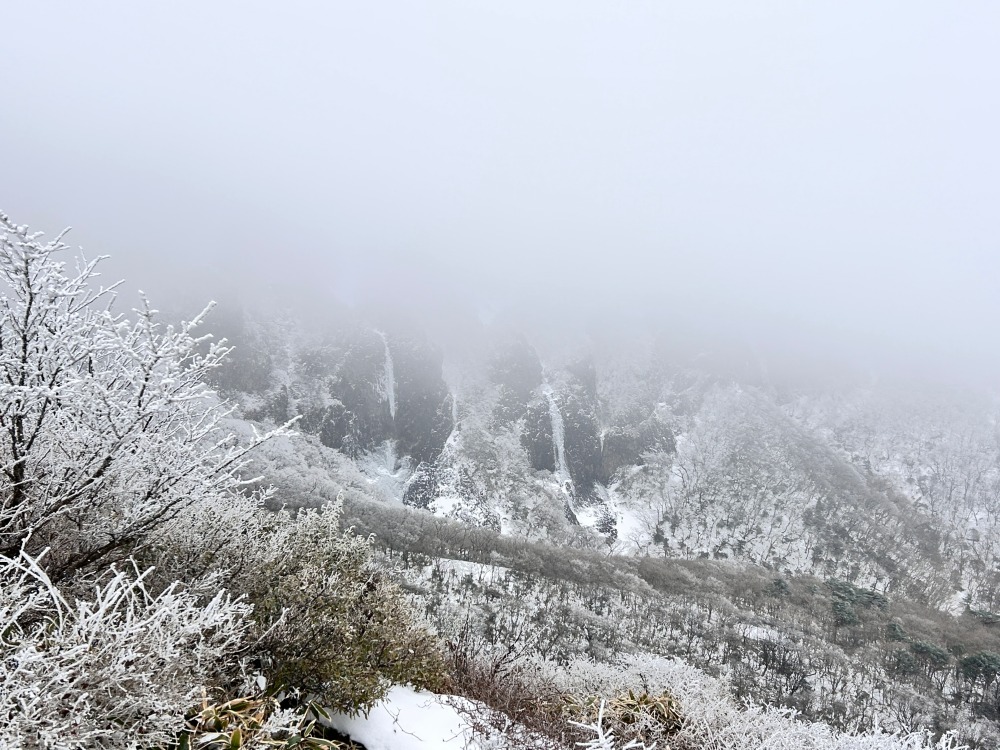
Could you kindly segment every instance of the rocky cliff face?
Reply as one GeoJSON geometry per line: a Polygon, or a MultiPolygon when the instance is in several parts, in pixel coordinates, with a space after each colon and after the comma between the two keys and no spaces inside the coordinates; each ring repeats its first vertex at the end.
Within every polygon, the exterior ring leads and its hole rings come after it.
{"type": "Polygon", "coordinates": [[[566,377],[556,400],[564,423],[566,460],[576,494],[582,501],[589,502],[599,499],[595,492],[596,485],[606,483],[602,470],[602,430],[599,419],[599,407],[597,399],[597,375],[593,363],[589,360],[579,360],[571,363],[567,368],[566,377]]]}
{"type": "Polygon", "coordinates": [[[307,335],[290,322],[229,325],[239,356],[217,382],[224,394],[237,397],[246,418],[277,422],[300,416],[299,429],[351,460],[383,498],[507,533],[644,554],[689,558],[738,559],[784,571],[833,576],[945,607],[959,596],[993,609],[999,597],[993,572],[1000,557],[1000,454],[989,412],[977,407],[957,416],[940,404],[933,413],[918,401],[893,408],[869,395],[796,395],[745,384],[707,370],[670,364],[658,350],[644,361],[628,362],[598,357],[544,357],[524,339],[481,342],[478,364],[465,362],[462,377],[447,382],[442,351],[417,333],[361,323],[307,335]]]}
{"type": "Polygon", "coordinates": [[[453,428],[452,417],[452,397],[442,374],[443,354],[439,349],[424,340],[388,335],[388,349],[394,361],[396,411],[393,438],[397,440],[399,453],[410,457],[417,463],[431,463],[437,460],[453,428]]]}
{"type": "Polygon", "coordinates": [[[673,454],[676,449],[676,440],[670,428],[657,417],[654,409],[649,415],[634,415],[634,420],[624,420],[606,430],[604,434],[601,455],[601,475],[605,482],[611,482],[619,471],[632,467],[645,465],[647,454],[656,453],[673,454]]]}
{"type": "Polygon", "coordinates": [[[248,381],[242,357],[220,374],[219,386],[224,395],[237,395],[243,403],[246,416],[253,419],[268,419],[278,422],[298,416],[298,428],[318,437],[322,444],[357,459],[389,441],[395,442],[395,453],[416,463],[436,461],[452,429],[452,398],[442,375],[443,352],[421,338],[377,330],[363,325],[348,326],[316,337],[287,341],[274,340],[281,334],[261,325],[246,325],[234,330],[236,351],[270,352],[266,360],[272,365],[269,376],[248,381]]]}
{"type": "Polygon", "coordinates": [[[354,458],[372,450],[394,435],[395,429],[382,377],[384,356],[380,340],[370,332],[358,332],[348,337],[338,338],[322,346],[305,350],[298,354],[294,372],[297,376],[290,386],[293,393],[299,395],[294,413],[301,415],[301,429],[318,435],[324,445],[341,451],[354,458]]]}
{"type": "Polygon", "coordinates": [[[306,336],[295,332],[294,324],[279,331],[273,326],[228,318],[226,330],[238,351],[246,352],[219,380],[224,394],[238,394],[248,418],[281,422],[297,416],[299,429],[316,436],[321,444],[393,477],[400,473],[398,500],[415,507],[433,509],[447,506],[449,513],[499,528],[504,517],[516,526],[525,515],[519,505],[532,502],[525,495],[545,496],[553,518],[563,517],[576,525],[580,508],[591,508],[606,533],[614,527],[613,514],[606,509],[607,487],[619,471],[641,466],[648,451],[670,452],[674,445],[669,427],[655,418],[652,404],[641,414],[618,415],[616,425],[603,426],[598,371],[592,358],[579,358],[546,370],[537,351],[522,337],[497,342],[488,356],[482,378],[488,389],[463,396],[470,416],[467,434],[459,434],[455,420],[455,394],[443,378],[443,352],[420,335],[358,323],[306,336]],[[497,478],[514,469],[532,480],[533,488],[522,487],[520,497],[498,490],[505,483],[497,478]],[[488,445],[489,455],[476,453],[488,445]]]}

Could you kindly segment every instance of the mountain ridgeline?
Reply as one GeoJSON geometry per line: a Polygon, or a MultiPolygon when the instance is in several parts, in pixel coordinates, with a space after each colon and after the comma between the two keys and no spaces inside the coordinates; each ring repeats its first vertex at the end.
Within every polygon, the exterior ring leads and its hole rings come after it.
{"type": "MultiPolygon", "coordinates": [[[[971,747],[990,747],[1000,736],[1000,631],[1000,448],[994,400],[973,391],[872,381],[833,385],[803,378],[780,380],[750,357],[741,365],[715,353],[686,354],[661,337],[548,348],[520,334],[483,327],[474,345],[443,348],[414,326],[354,319],[324,328],[286,315],[267,317],[217,315],[216,328],[235,348],[214,384],[246,420],[272,425],[296,418],[298,435],[261,446],[251,470],[276,487],[283,507],[317,506],[343,496],[353,527],[374,537],[440,632],[461,639],[453,623],[464,622],[496,647],[515,648],[498,623],[523,617],[547,634],[562,633],[557,652],[602,660],[623,652],[672,656],[730,680],[736,695],[782,706],[836,726],[941,732],[958,728],[971,747]],[[471,567],[452,581],[448,562],[471,567]]],[[[544,641],[538,652],[551,658],[552,643],[544,641]]]]}
{"type": "Polygon", "coordinates": [[[516,536],[630,554],[749,562],[782,572],[835,578],[944,609],[997,609],[996,555],[1000,548],[1000,464],[992,403],[975,395],[943,392],[906,397],[874,386],[832,389],[777,387],[710,367],[705,356],[693,362],[676,359],[655,341],[612,356],[593,351],[543,357],[523,336],[487,333],[474,351],[448,355],[418,330],[356,322],[311,333],[292,319],[255,320],[231,313],[217,325],[235,348],[229,365],[217,375],[219,391],[238,402],[246,419],[277,423],[298,416],[297,429],[349,459],[381,494],[380,498],[516,536]]]}

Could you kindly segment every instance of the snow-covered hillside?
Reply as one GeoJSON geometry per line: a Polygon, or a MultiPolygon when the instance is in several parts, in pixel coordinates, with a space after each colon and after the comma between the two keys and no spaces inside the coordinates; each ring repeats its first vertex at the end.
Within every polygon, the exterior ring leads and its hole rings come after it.
{"type": "Polygon", "coordinates": [[[997,404],[965,394],[862,388],[831,390],[776,388],[707,370],[704,362],[675,361],[654,346],[603,357],[592,351],[543,359],[525,339],[488,333],[475,353],[445,353],[413,329],[395,332],[355,320],[323,333],[289,335],[295,324],[244,320],[230,334],[238,351],[253,351],[256,365],[237,362],[219,381],[224,392],[239,399],[246,418],[275,422],[299,416],[299,429],[351,459],[380,497],[504,533],[633,554],[748,561],[785,573],[836,577],[940,607],[995,608],[999,581],[993,573],[1000,548],[1000,452],[994,419],[997,404]]]}
{"type": "Polygon", "coordinates": [[[257,455],[255,470],[277,485],[283,505],[308,505],[343,494],[359,530],[373,533],[390,560],[405,561],[403,575],[444,635],[455,638],[446,613],[479,612],[487,630],[532,601],[523,615],[545,631],[558,620],[559,639],[530,646],[541,654],[610,659],[625,651],[680,657],[714,674],[727,676],[736,695],[788,707],[841,727],[890,727],[897,732],[965,726],[964,738],[989,737],[995,714],[992,699],[1000,687],[996,561],[1000,457],[991,401],[968,394],[867,386],[822,389],[814,384],[782,385],[718,368],[703,358],[685,362],[657,345],[621,347],[612,355],[599,350],[539,351],[523,337],[486,330],[474,349],[447,353],[414,329],[355,320],[312,334],[285,318],[283,322],[244,319],[227,334],[257,362],[220,375],[219,388],[240,403],[242,417],[267,424],[299,416],[300,437],[276,440],[257,455]],[[509,577],[465,587],[412,577],[417,560],[437,557],[510,565],[528,580],[514,586],[509,577]],[[600,581],[608,570],[617,570],[622,607],[600,581]],[[610,569],[572,557],[577,554],[604,556],[610,569]],[[558,562],[558,550],[579,550],[558,562]]]}

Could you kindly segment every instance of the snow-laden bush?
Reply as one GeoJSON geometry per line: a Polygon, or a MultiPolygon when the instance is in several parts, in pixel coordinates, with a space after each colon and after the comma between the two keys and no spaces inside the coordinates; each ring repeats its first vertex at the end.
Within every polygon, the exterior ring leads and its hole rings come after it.
{"type": "Polygon", "coordinates": [[[98,260],[77,259],[73,269],[59,258],[68,249],[59,238],[47,243],[0,214],[0,748],[148,748],[174,738],[203,690],[232,682],[250,625],[251,605],[222,591],[218,575],[185,577],[183,585],[159,578],[132,557],[144,553],[152,534],[192,504],[224,501],[240,494],[246,450],[265,439],[257,434],[241,443],[224,430],[227,409],[205,385],[207,374],[221,363],[227,349],[195,335],[201,317],[177,327],[161,326],[146,303],[132,321],[112,311],[115,287],[99,287],[98,260]]]}
{"type": "Polygon", "coordinates": [[[618,744],[613,730],[608,730],[605,723],[605,703],[601,700],[596,718],[593,723],[570,722],[595,736],[584,742],[578,742],[577,745],[587,750],[655,750],[657,744],[646,745],[634,739],[628,741],[624,744],[618,744]]]}
{"type": "Polygon", "coordinates": [[[601,664],[579,660],[565,668],[549,667],[548,671],[563,689],[572,694],[611,694],[639,688],[652,694],[668,692],[677,699],[683,719],[680,729],[659,743],[658,747],[676,750],[961,750],[952,737],[948,736],[935,740],[926,733],[892,734],[877,732],[859,734],[841,733],[824,724],[796,720],[794,711],[750,704],[739,706],[735,704],[725,683],[710,677],[681,661],[645,655],[627,657],[614,664],[601,664]]]}
{"type": "Polygon", "coordinates": [[[334,708],[356,711],[374,702],[393,681],[433,687],[445,678],[434,639],[418,624],[400,591],[374,568],[370,543],[338,529],[339,506],[291,514],[269,514],[260,507],[267,489],[247,498],[246,453],[272,435],[234,434],[229,408],[205,384],[229,350],[194,334],[202,317],[176,327],[160,325],[145,302],[133,321],[112,311],[113,288],[98,287],[97,261],[78,260],[72,272],[58,257],[68,248],[59,238],[47,243],[0,216],[0,682],[0,747],[119,748],[162,746],[177,739],[206,687],[213,706],[261,688],[240,678],[254,669],[270,690],[299,690],[334,708]]]}
{"type": "Polygon", "coordinates": [[[626,690],[609,698],[600,694],[588,695],[570,694],[563,697],[562,704],[563,715],[569,717],[572,724],[594,731],[598,735],[593,741],[611,743],[613,737],[631,737],[635,747],[643,747],[643,741],[653,744],[678,732],[683,724],[683,717],[676,699],[668,692],[653,694],[639,688],[626,690]],[[592,720],[591,725],[574,719],[592,720]]]}
{"type": "Polygon", "coordinates": [[[153,529],[193,503],[231,493],[240,486],[239,473],[248,445],[240,445],[220,427],[229,410],[205,385],[208,374],[220,365],[228,349],[195,334],[203,316],[176,327],[160,325],[146,303],[132,321],[111,310],[115,287],[99,287],[98,261],[77,260],[73,271],[59,258],[68,248],[58,237],[48,243],[0,215],[0,477],[0,554],[12,559],[24,547],[32,556],[49,547],[43,566],[54,582],[105,567],[134,553],[153,529]]]}
{"type": "Polygon", "coordinates": [[[184,725],[185,714],[197,701],[202,688],[213,685],[232,663],[246,631],[250,607],[221,590],[205,603],[173,585],[155,594],[146,589],[145,574],[134,567],[111,571],[95,582],[88,593],[67,601],[34,558],[23,552],[15,557],[0,556],[0,747],[69,750],[80,748],[146,748],[167,744],[184,725]]]}
{"type": "Polygon", "coordinates": [[[340,501],[317,509],[301,509],[295,514],[265,511],[246,499],[232,498],[225,501],[199,505],[164,528],[155,536],[156,565],[167,579],[193,580],[215,570],[228,586],[254,605],[255,664],[272,688],[297,689],[330,709],[349,712],[364,709],[382,697],[392,684],[411,684],[419,688],[440,689],[446,680],[444,661],[437,644],[396,585],[375,565],[371,540],[340,529],[340,501]]]}
{"type": "Polygon", "coordinates": [[[598,750],[639,750],[655,746],[659,750],[963,750],[952,734],[937,738],[926,732],[898,733],[875,731],[863,733],[842,732],[822,723],[799,720],[794,710],[734,702],[729,685],[677,660],[645,654],[626,656],[613,663],[579,659],[563,664],[522,655],[496,674],[487,669],[474,672],[475,683],[456,679],[456,687],[467,697],[475,693],[479,701],[468,701],[464,711],[471,714],[468,722],[485,736],[500,732],[513,736],[511,727],[525,727],[537,738],[539,747],[583,747],[598,750]],[[498,720],[498,711],[507,714],[508,723],[498,720]]]}

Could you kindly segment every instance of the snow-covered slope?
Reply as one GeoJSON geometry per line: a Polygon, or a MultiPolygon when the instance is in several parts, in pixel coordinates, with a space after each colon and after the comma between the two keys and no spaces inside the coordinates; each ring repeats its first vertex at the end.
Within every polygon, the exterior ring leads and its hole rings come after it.
{"type": "MultiPolygon", "coordinates": [[[[268,445],[257,459],[257,471],[278,486],[280,502],[291,505],[317,504],[343,493],[354,506],[378,507],[360,526],[379,535],[392,555],[524,557],[519,574],[548,580],[574,565],[531,543],[634,560],[643,579],[667,598],[638,617],[634,598],[618,616],[606,593],[581,598],[578,608],[554,613],[568,595],[547,590],[537,580],[514,593],[495,583],[482,590],[512,608],[520,596],[540,596],[546,604],[530,617],[563,619],[590,634],[582,652],[606,658],[624,643],[598,635],[635,619],[634,648],[654,649],[650,633],[663,640],[665,651],[738,676],[741,693],[796,707],[843,726],[880,717],[903,729],[963,721],[954,706],[969,705],[972,716],[993,720],[987,695],[1000,686],[989,666],[1000,647],[991,629],[1000,619],[1000,576],[995,572],[1000,541],[1000,452],[993,400],[929,389],[775,385],[717,370],[704,360],[677,362],[654,348],[614,353],[540,352],[525,339],[487,331],[473,352],[444,353],[416,332],[361,321],[309,335],[286,321],[248,323],[244,343],[268,361],[249,379],[247,368],[221,375],[219,387],[238,402],[244,417],[266,423],[298,416],[301,435],[268,445]],[[678,560],[717,568],[650,569],[655,560],[678,560]]],[[[603,569],[588,561],[568,578],[579,588],[603,569]]],[[[427,611],[447,611],[454,589],[426,600],[427,611]]]]}

